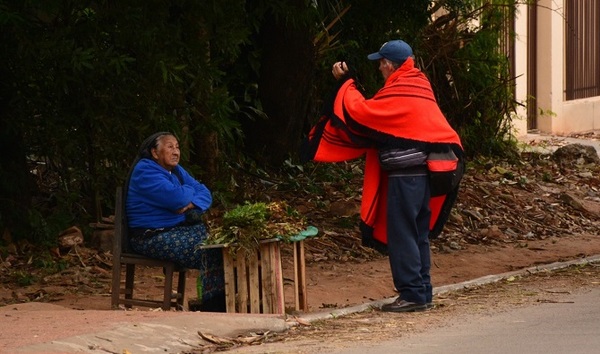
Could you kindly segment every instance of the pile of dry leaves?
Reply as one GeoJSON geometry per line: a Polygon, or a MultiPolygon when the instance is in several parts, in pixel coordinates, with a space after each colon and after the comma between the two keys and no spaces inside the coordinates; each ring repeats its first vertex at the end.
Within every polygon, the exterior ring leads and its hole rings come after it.
{"type": "MultiPolygon", "coordinates": [[[[432,241],[433,248],[442,251],[447,248],[459,249],[466,244],[518,243],[525,247],[528,241],[577,234],[600,234],[600,159],[593,147],[574,144],[560,147],[553,153],[523,152],[520,161],[469,161],[457,202],[443,232],[438,239],[432,241]]],[[[342,195],[339,191],[332,191],[328,210],[321,213],[309,213],[311,220],[322,230],[325,237],[320,237],[320,244],[310,250],[315,260],[335,258],[342,261],[354,258],[368,258],[377,254],[360,246],[359,233],[355,226],[358,220],[352,219],[353,227],[345,229],[339,226],[339,219],[356,217],[360,201],[358,195],[342,195]]],[[[306,210],[313,210],[315,206],[304,205],[306,210]]],[[[356,181],[357,191],[361,181],[356,181]]]]}
{"type": "Polygon", "coordinates": [[[472,164],[463,181],[458,202],[441,238],[441,245],[451,246],[462,243],[474,243],[521,242],[577,234],[597,234],[600,230],[600,160],[594,148],[575,144],[561,147],[551,154],[523,153],[521,161],[515,164],[499,163],[472,164]]]}

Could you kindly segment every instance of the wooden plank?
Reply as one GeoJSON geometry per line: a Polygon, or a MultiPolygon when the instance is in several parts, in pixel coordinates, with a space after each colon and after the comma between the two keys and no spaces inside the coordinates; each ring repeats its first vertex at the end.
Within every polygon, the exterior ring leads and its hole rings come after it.
{"type": "Polygon", "coordinates": [[[300,298],[299,294],[300,290],[300,284],[299,286],[300,281],[299,264],[299,257],[298,242],[293,242],[293,258],[294,280],[293,288],[294,300],[294,309],[299,312],[300,308],[300,298]]]}
{"type": "Polygon", "coordinates": [[[232,256],[230,253],[228,248],[223,248],[222,253],[223,253],[225,286],[226,308],[226,312],[236,313],[236,298],[235,283],[234,268],[235,264],[232,256]]]}
{"type": "Polygon", "coordinates": [[[239,313],[248,313],[248,287],[247,266],[247,262],[246,253],[240,250],[237,254],[236,260],[237,268],[237,307],[239,313]]]}
{"type": "Polygon", "coordinates": [[[260,249],[261,280],[262,306],[262,313],[273,313],[273,307],[274,299],[273,286],[274,286],[271,274],[273,271],[271,261],[271,253],[270,244],[260,244],[260,249]]]}
{"type": "Polygon", "coordinates": [[[250,311],[252,313],[260,313],[261,302],[260,301],[260,274],[259,267],[258,250],[248,256],[248,267],[249,289],[250,311]]]}
{"type": "Polygon", "coordinates": [[[264,244],[260,246],[261,254],[262,289],[263,311],[265,313],[283,314],[285,311],[285,305],[283,283],[283,278],[281,262],[280,244],[277,241],[272,243],[264,244]]]}
{"type": "Polygon", "coordinates": [[[296,310],[308,311],[307,291],[306,284],[305,259],[304,241],[302,240],[298,242],[294,242],[294,260],[295,280],[295,284],[296,310]]]}
{"type": "MultiPolygon", "coordinates": [[[[238,245],[237,243],[226,243],[224,244],[215,244],[201,245],[197,247],[200,249],[224,248],[233,247],[234,247],[238,245]]],[[[262,244],[276,242],[280,242],[280,240],[276,238],[271,239],[260,240],[258,244],[262,244]]]]}
{"type": "MultiPolygon", "coordinates": [[[[152,300],[130,299],[120,299],[120,303],[126,306],[127,307],[135,306],[154,307],[160,307],[164,301],[160,300],[152,300]]],[[[176,306],[176,303],[172,303],[173,306],[176,306]]]]}
{"type": "Polygon", "coordinates": [[[283,275],[281,260],[280,242],[271,244],[271,262],[273,271],[272,275],[273,279],[273,291],[275,299],[273,305],[273,313],[281,314],[285,314],[285,300],[284,296],[283,275]]]}

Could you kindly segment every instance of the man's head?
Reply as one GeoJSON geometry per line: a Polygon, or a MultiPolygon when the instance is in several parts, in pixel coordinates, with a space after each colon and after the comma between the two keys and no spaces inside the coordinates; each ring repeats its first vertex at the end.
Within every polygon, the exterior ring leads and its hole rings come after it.
{"type": "Polygon", "coordinates": [[[368,55],[368,60],[379,60],[383,58],[387,59],[393,62],[398,64],[402,64],[407,58],[413,56],[413,52],[411,47],[407,43],[402,40],[392,40],[383,44],[379,50],[379,51],[368,55]]]}
{"type": "Polygon", "coordinates": [[[378,52],[372,53],[367,56],[369,60],[379,60],[379,69],[382,73],[384,79],[387,79],[391,73],[404,63],[406,59],[413,56],[412,48],[405,42],[401,40],[394,40],[386,42],[382,45],[378,52]]]}

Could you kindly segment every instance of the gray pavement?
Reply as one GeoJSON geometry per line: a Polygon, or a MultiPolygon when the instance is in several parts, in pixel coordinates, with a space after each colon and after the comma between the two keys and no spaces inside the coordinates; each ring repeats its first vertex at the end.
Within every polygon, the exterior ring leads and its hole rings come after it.
{"type": "Polygon", "coordinates": [[[385,342],[360,346],[330,353],[341,354],[379,354],[394,353],[417,354],[441,354],[450,353],[473,354],[483,353],[490,354],[523,353],[557,354],[598,353],[600,349],[600,288],[594,288],[587,292],[568,296],[562,303],[549,303],[519,308],[490,316],[476,317],[465,323],[456,323],[452,325],[385,342]]]}
{"type": "MultiPolygon", "coordinates": [[[[263,333],[267,331],[281,332],[303,323],[329,319],[367,310],[374,307],[380,307],[394,299],[385,299],[346,308],[306,314],[299,318],[291,318],[287,319],[283,316],[258,314],[236,314],[187,312],[177,316],[126,324],[120,323],[112,329],[54,340],[49,342],[21,347],[14,351],[20,353],[125,353],[124,349],[131,353],[177,353],[194,348],[201,342],[198,331],[216,336],[233,338],[250,333],[263,333]]],[[[495,282],[514,276],[564,268],[573,265],[600,262],[600,255],[568,262],[559,262],[496,275],[487,276],[457,284],[438,287],[433,290],[435,295],[464,288],[495,282]]],[[[591,313],[593,305],[598,314],[598,296],[589,300],[594,302],[579,301],[569,308],[574,314],[580,311],[591,313]]],[[[425,347],[420,346],[416,341],[413,345],[414,353],[446,352],[448,351],[437,351],[435,346],[445,343],[442,341],[437,344],[431,342],[425,347]]],[[[494,334],[481,332],[475,342],[495,340],[494,334]]],[[[595,334],[595,343],[599,344],[598,326],[594,324],[595,328],[580,334],[595,334]]],[[[452,335],[459,346],[461,339],[457,333],[447,333],[449,339],[452,335]]],[[[551,336],[552,328],[548,328],[547,332],[538,334],[551,336]]],[[[479,351],[474,342],[472,353],[489,351],[479,351]]],[[[473,338],[473,332],[462,332],[468,334],[469,338],[473,338]]],[[[523,332],[513,325],[512,330],[523,332]]],[[[382,347],[380,352],[385,353],[387,349],[382,347]]],[[[510,320],[499,318],[500,322],[510,320]]],[[[539,324],[533,324],[529,327],[533,328],[539,324]]],[[[496,342],[487,344],[497,346],[496,342]]],[[[599,317],[593,317],[596,321],[599,317]]],[[[541,318],[540,321],[548,321],[541,318]]]]}

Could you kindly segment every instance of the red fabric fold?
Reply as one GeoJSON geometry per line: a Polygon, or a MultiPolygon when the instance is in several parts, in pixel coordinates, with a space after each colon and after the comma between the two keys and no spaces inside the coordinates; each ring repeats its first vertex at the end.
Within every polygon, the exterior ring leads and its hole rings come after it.
{"type": "MultiPolygon", "coordinates": [[[[311,159],[320,162],[336,162],[354,159],[365,155],[365,162],[361,211],[361,220],[373,230],[373,238],[382,243],[387,243],[386,220],[387,173],[380,168],[376,143],[396,141],[403,146],[451,145],[462,151],[462,146],[458,135],[450,125],[439,108],[428,80],[420,70],[414,67],[413,59],[409,58],[402,66],[389,76],[383,88],[378,91],[372,99],[366,99],[358,89],[353,79],[349,79],[340,86],[333,102],[332,115],[324,115],[309,134],[308,143],[312,150],[311,159]]],[[[445,196],[431,198],[432,219],[430,223],[430,229],[434,228],[446,200],[445,196]]]]}

